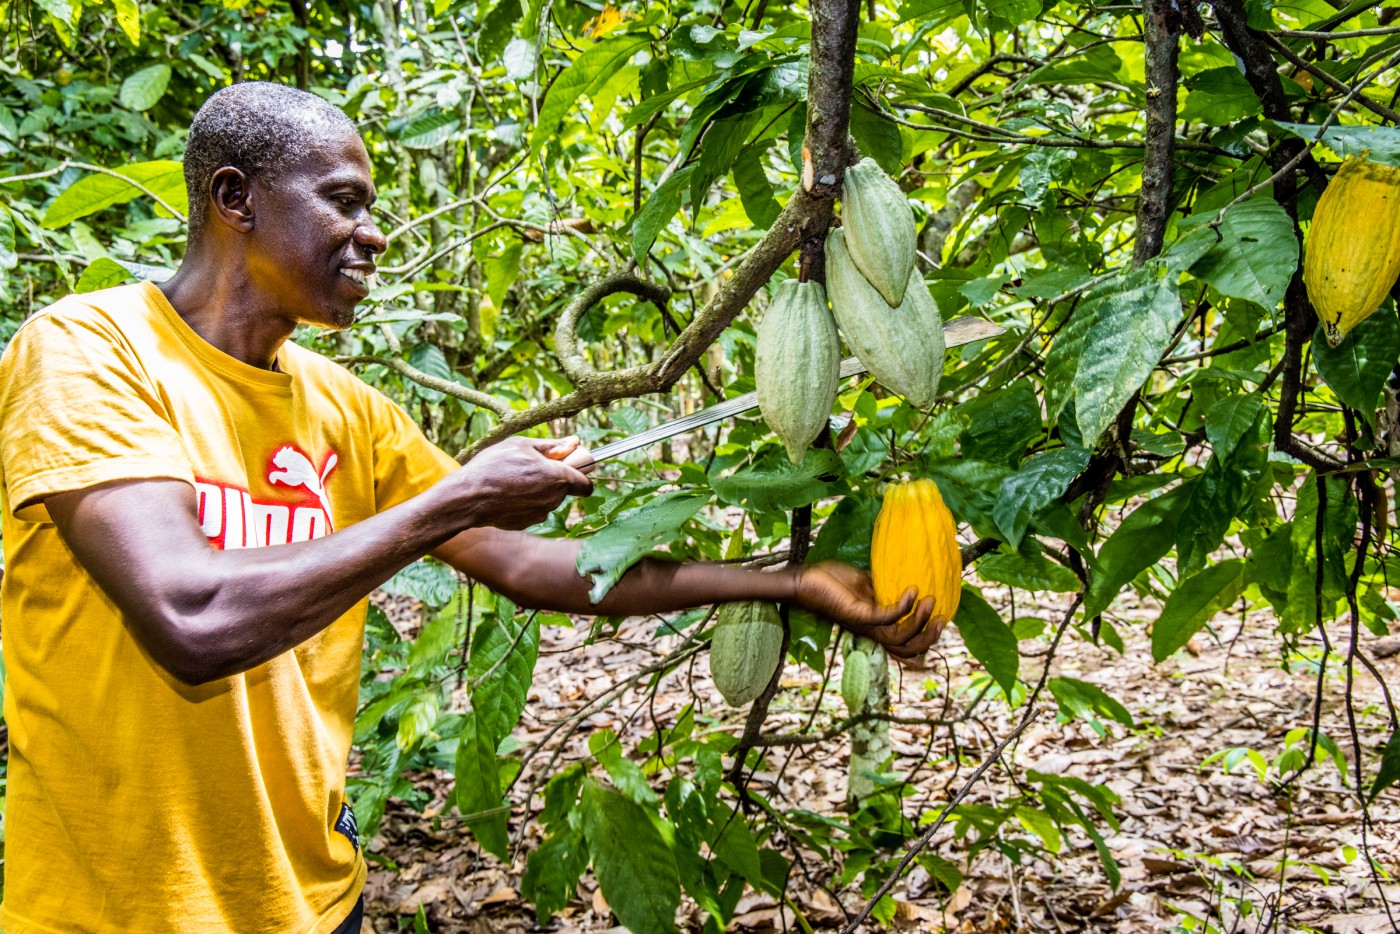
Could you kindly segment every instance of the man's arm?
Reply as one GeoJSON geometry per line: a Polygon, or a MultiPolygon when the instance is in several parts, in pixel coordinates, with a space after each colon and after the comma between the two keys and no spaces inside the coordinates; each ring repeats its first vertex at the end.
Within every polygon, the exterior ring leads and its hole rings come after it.
{"type": "Polygon", "coordinates": [[[181,680],[195,685],[244,671],[285,652],[321,631],[395,572],[465,529],[486,525],[520,528],[543,519],[567,496],[591,492],[588,479],[561,461],[577,443],[512,439],[497,445],[420,496],[321,539],[257,549],[221,551],[212,548],[199,527],[194,490],[178,480],[144,480],[117,482],[47,497],[45,504],[62,538],[80,563],[121,610],[134,635],[156,661],[181,680]]]}
{"type": "Polygon", "coordinates": [[[798,605],[884,644],[893,655],[907,658],[924,654],[943,627],[926,627],[933,601],[927,598],[915,608],[912,588],[895,606],[878,606],[867,574],[841,564],[826,563],[772,572],[748,570],[729,565],[644,560],[629,570],[597,605],[588,600],[589,582],[575,570],[580,542],[566,539],[544,539],[521,532],[496,529],[473,529],[458,535],[434,551],[434,555],[522,606],[577,614],[640,615],[668,612],[706,604],[748,600],[774,600],[798,605]]]}

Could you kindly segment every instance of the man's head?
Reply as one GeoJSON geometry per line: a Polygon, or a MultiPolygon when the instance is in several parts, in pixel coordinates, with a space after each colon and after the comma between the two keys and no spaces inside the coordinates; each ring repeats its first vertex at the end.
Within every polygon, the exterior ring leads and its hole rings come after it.
{"type": "Polygon", "coordinates": [[[184,168],[190,203],[189,250],[201,249],[213,237],[238,254],[254,288],[285,301],[287,315],[333,328],[349,325],[355,304],[368,292],[363,279],[373,268],[372,256],[384,250],[384,239],[368,213],[375,196],[367,154],[353,124],[340,110],[311,94],[277,84],[250,82],[231,86],[212,95],[197,113],[189,133],[184,168]]]}

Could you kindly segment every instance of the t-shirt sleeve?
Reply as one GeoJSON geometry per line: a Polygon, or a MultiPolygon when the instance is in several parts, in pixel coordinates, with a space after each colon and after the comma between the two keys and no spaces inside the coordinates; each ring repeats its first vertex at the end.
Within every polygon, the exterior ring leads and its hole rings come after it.
{"type": "Polygon", "coordinates": [[[424,492],[460,466],[454,459],[431,442],[413,420],[397,405],[376,391],[375,477],[376,513],[390,508],[424,492]]]}
{"type": "Polygon", "coordinates": [[[60,306],[23,324],[0,359],[0,470],[3,474],[7,507],[22,521],[48,521],[45,497],[107,482],[131,479],[170,478],[193,482],[194,476],[180,438],[172,425],[161,399],[118,330],[99,315],[67,314],[60,306]]]}

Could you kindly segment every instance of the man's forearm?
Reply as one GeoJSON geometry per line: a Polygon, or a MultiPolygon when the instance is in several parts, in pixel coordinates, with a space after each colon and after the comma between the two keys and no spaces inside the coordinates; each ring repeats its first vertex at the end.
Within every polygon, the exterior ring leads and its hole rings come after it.
{"type": "Polygon", "coordinates": [[[436,551],[435,555],[522,606],[569,613],[626,616],[668,612],[711,603],[745,600],[789,600],[796,594],[797,574],[792,571],[762,572],[728,565],[700,562],[676,563],[646,559],[629,569],[601,601],[593,604],[588,597],[592,582],[577,572],[576,565],[580,544],[577,540],[540,538],[520,532],[483,529],[461,534],[436,551]]]}

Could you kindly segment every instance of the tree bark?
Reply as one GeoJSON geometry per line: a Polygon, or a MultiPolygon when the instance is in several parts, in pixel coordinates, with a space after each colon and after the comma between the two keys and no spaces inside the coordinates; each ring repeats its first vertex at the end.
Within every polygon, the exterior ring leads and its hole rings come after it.
{"type": "Polygon", "coordinates": [[[1177,114],[1178,62],[1180,23],[1173,0],[1143,0],[1144,27],[1146,43],[1146,128],[1141,190],[1137,207],[1137,232],[1133,260],[1137,267],[1161,253],[1171,203],[1177,114]]]}

